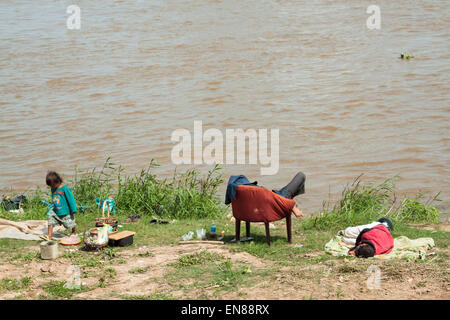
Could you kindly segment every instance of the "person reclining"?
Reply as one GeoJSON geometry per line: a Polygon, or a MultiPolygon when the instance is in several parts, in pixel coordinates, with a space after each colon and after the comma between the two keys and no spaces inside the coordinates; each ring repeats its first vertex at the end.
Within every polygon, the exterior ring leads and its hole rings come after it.
{"type": "Polygon", "coordinates": [[[377,221],[373,222],[369,224],[362,225],[351,227],[346,228],[343,232],[343,242],[348,245],[354,246],[357,238],[361,231],[367,228],[372,228],[378,225],[382,224],[384,225],[391,231],[393,230],[393,226],[391,221],[387,218],[382,217],[377,221]]]}
{"type": "Polygon", "coordinates": [[[347,252],[348,254],[353,256],[365,258],[372,257],[375,255],[384,254],[391,252],[394,246],[394,241],[392,236],[388,228],[383,224],[378,224],[371,228],[366,228],[361,231],[358,236],[355,242],[355,246],[347,252]]]}
{"type": "MultiPolygon", "coordinates": [[[[298,195],[305,193],[305,183],[306,177],[302,172],[298,172],[295,176],[287,185],[279,190],[268,190],[262,193],[252,194],[254,196],[248,198],[246,205],[250,206],[257,202],[260,206],[266,200],[270,199],[266,205],[272,208],[280,208],[281,211],[285,212],[284,208],[289,207],[288,211],[292,211],[296,217],[300,218],[304,216],[301,210],[297,208],[295,202],[291,201],[278,201],[276,205],[271,205],[272,200],[276,202],[277,195],[276,197],[273,193],[283,197],[279,199],[281,200],[284,198],[291,200],[298,195]]],[[[244,175],[240,175],[238,176],[231,176],[228,182],[225,199],[225,204],[229,204],[236,199],[237,191],[237,187],[240,185],[250,185],[262,188],[261,186],[258,186],[256,181],[251,183],[244,175]]]]}

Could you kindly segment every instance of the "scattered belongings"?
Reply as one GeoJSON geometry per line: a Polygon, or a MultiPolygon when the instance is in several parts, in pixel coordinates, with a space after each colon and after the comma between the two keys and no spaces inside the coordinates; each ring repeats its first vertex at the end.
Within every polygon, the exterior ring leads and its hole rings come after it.
{"type": "MultiPolygon", "coordinates": [[[[240,237],[240,242],[250,242],[254,240],[254,238],[252,237],[242,237],[241,239],[240,237]]],[[[230,243],[235,243],[237,242],[236,238],[235,238],[231,240],[230,243]]]]}
{"type": "Polygon", "coordinates": [[[62,245],[69,246],[77,245],[81,243],[81,240],[79,236],[77,235],[71,235],[69,236],[64,238],[60,240],[60,244],[62,245]]]}
{"type": "Polygon", "coordinates": [[[58,243],[55,241],[44,241],[40,243],[40,250],[41,258],[45,260],[52,260],[57,258],[58,256],[58,243]]]}
{"type": "Polygon", "coordinates": [[[179,245],[186,244],[212,244],[223,245],[226,243],[222,241],[206,240],[194,240],[192,241],[181,241],[180,240],[179,245]]]}
{"type": "Polygon", "coordinates": [[[197,229],[196,231],[197,235],[197,239],[200,240],[205,240],[206,238],[206,229],[197,229]]]}
{"type": "Polygon", "coordinates": [[[95,201],[97,205],[98,208],[103,207],[106,205],[110,208],[111,213],[114,214],[116,213],[117,209],[114,199],[112,197],[108,197],[104,199],[103,200],[98,198],[95,201]]]}
{"type": "Polygon", "coordinates": [[[150,224],[169,224],[169,222],[165,220],[156,219],[152,219],[149,223],[150,224]]]}
{"type": "Polygon", "coordinates": [[[93,250],[98,250],[108,245],[109,238],[108,237],[108,225],[105,225],[97,230],[97,234],[91,234],[91,230],[88,230],[90,231],[84,233],[84,242],[87,248],[93,250]]]}
{"type": "MultiPolygon", "coordinates": [[[[91,228],[90,231],[91,235],[98,235],[98,230],[102,227],[93,227],[95,228],[91,228]]],[[[113,234],[118,232],[119,231],[115,230],[110,226],[108,226],[108,235],[113,234]]],[[[106,224],[105,226],[107,226],[106,224]]]]}
{"type": "MultiPolygon", "coordinates": [[[[48,232],[47,220],[33,220],[19,221],[17,222],[4,219],[0,219],[0,238],[7,238],[24,240],[37,241],[41,240],[47,236],[48,232]]],[[[62,239],[66,235],[56,232],[64,227],[60,226],[54,227],[53,238],[57,240],[62,239]]]]}
{"type": "MultiPolygon", "coordinates": [[[[425,259],[428,250],[435,246],[433,238],[426,238],[410,239],[405,236],[401,236],[394,239],[394,248],[390,253],[386,254],[375,255],[374,258],[379,259],[405,258],[412,259],[425,259]]],[[[325,252],[335,256],[347,256],[349,250],[352,246],[345,243],[342,235],[338,234],[325,245],[325,252]]]]}
{"type": "Polygon", "coordinates": [[[182,237],[183,241],[187,241],[192,240],[194,233],[195,232],[190,231],[186,234],[182,235],[182,237]]]}
{"type": "Polygon", "coordinates": [[[108,225],[112,227],[113,231],[117,231],[118,221],[119,220],[115,217],[110,217],[111,208],[110,207],[109,202],[105,201],[103,202],[102,211],[102,217],[100,217],[95,219],[96,225],[96,227],[103,227],[104,225],[108,225]],[[105,207],[109,208],[108,209],[107,211],[107,215],[105,218],[105,207]]]}
{"type": "Polygon", "coordinates": [[[134,234],[135,236],[136,232],[130,231],[122,231],[117,233],[116,233],[109,236],[109,245],[114,246],[122,246],[120,247],[127,246],[133,244],[134,234]]]}
{"type": "Polygon", "coordinates": [[[23,214],[24,212],[23,208],[18,208],[20,209],[13,210],[9,210],[10,213],[18,213],[23,214]]]}
{"type": "MultiPolygon", "coordinates": [[[[18,213],[15,211],[21,209],[21,205],[27,202],[27,199],[25,195],[21,195],[17,196],[12,199],[7,195],[2,199],[1,203],[0,201],[0,206],[4,209],[10,212],[14,212],[18,213]]],[[[20,211],[17,212],[19,213],[23,213],[23,209],[20,211]]]]}
{"type": "Polygon", "coordinates": [[[212,222],[210,229],[209,237],[213,239],[216,239],[217,237],[216,233],[216,229],[215,222],[212,222]]]}
{"type": "Polygon", "coordinates": [[[81,213],[83,213],[91,210],[91,207],[87,206],[89,205],[84,204],[80,204],[78,207],[78,211],[81,213]]]}
{"type": "Polygon", "coordinates": [[[142,219],[141,218],[139,215],[133,215],[135,216],[130,216],[123,222],[125,223],[138,222],[142,219]]]}

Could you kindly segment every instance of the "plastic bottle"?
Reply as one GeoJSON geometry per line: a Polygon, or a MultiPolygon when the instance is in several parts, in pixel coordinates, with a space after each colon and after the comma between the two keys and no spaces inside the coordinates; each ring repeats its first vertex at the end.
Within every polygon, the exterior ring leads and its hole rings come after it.
{"type": "Polygon", "coordinates": [[[214,222],[213,221],[210,229],[210,235],[212,238],[216,238],[216,227],[214,222]]]}

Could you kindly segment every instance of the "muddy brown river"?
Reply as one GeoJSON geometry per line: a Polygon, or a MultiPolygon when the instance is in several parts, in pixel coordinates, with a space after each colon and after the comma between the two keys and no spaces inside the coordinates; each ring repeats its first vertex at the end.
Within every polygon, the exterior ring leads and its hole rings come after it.
{"type": "MultiPolygon", "coordinates": [[[[264,0],[178,1],[76,1],[81,10],[81,29],[68,30],[66,8],[74,1],[42,1],[2,0],[0,6],[0,190],[11,188],[22,190],[44,184],[46,171],[53,168],[69,177],[75,167],[90,168],[102,165],[107,156],[126,167],[126,172],[132,174],[145,167],[154,157],[162,166],[155,171],[163,176],[171,173],[175,167],[171,159],[171,132],[182,127],[193,132],[194,121],[202,121],[204,129],[214,128],[222,132],[229,128],[258,129],[279,129],[279,169],[276,175],[260,175],[260,164],[224,164],[224,175],[243,174],[267,187],[282,187],[298,170],[307,174],[306,194],[298,198],[306,212],[319,210],[323,200],[336,197],[345,185],[364,172],[363,179],[379,182],[399,174],[398,186],[401,192],[413,195],[419,192],[441,192],[439,208],[447,213],[450,203],[449,173],[450,163],[450,80],[450,19],[448,1],[270,1],[264,0]],[[379,5],[381,14],[381,29],[368,30],[366,8],[372,4],[379,5]],[[401,52],[411,53],[415,57],[406,61],[399,58],[401,52]]],[[[212,167],[201,163],[198,168],[204,171],[212,167]]],[[[192,166],[180,165],[178,171],[192,166]]]]}

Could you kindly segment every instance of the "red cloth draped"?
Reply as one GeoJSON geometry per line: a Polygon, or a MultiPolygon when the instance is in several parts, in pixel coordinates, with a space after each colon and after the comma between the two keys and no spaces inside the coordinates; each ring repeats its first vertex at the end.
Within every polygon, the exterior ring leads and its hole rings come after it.
{"type": "Polygon", "coordinates": [[[236,199],[232,201],[232,208],[234,217],[239,220],[253,222],[270,222],[280,220],[286,217],[292,210],[295,204],[294,200],[286,198],[271,191],[265,188],[261,187],[246,185],[238,185],[236,199]]]}
{"type": "Polygon", "coordinates": [[[361,236],[361,240],[369,241],[374,245],[375,249],[375,255],[386,254],[392,251],[394,245],[394,241],[392,236],[387,228],[383,225],[378,225],[374,227],[373,226],[372,230],[366,232],[361,236]]]}

